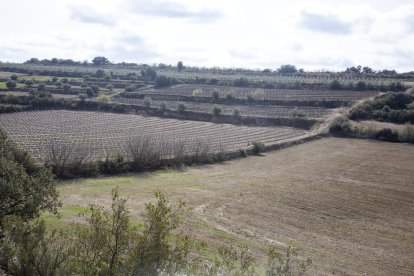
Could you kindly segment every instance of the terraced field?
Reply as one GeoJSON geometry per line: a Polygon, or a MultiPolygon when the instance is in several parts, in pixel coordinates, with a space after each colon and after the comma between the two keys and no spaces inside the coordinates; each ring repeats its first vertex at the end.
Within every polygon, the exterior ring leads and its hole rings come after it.
{"type": "Polygon", "coordinates": [[[208,85],[176,85],[168,88],[142,90],[138,93],[145,94],[161,94],[187,96],[193,96],[193,92],[197,89],[201,89],[202,92],[200,97],[212,97],[212,92],[217,91],[222,98],[226,98],[229,94],[235,98],[246,99],[249,95],[257,99],[270,100],[301,101],[308,101],[313,100],[324,101],[322,100],[331,101],[355,101],[380,94],[376,91],[347,91],[339,90],[341,91],[323,90],[293,90],[271,89],[261,89],[237,87],[231,87],[208,85]]]}
{"type": "MultiPolygon", "coordinates": [[[[221,108],[221,114],[231,115],[236,109],[240,111],[240,116],[254,116],[274,118],[293,117],[294,112],[299,113],[311,118],[323,118],[332,113],[331,109],[316,107],[302,107],[286,106],[264,105],[230,105],[221,104],[216,105],[221,108]]],[[[186,101],[184,104],[187,110],[195,112],[208,113],[213,113],[214,104],[206,103],[192,102],[186,101]]],[[[141,106],[145,106],[145,99],[138,99],[119,97],[114,97],[111,101],[118,103],[137,105],[141,106]]],[[[152,100],[151,98],[150,102],[152,107],[159,107],[162,103],[166,103],[168,109],[177,110],[180,101],[168,101],[152,100]]]]}
{"type": "Polygon", "coordinates": [[[129,156],[128,147],[134,140],[143,137],[149,137],[153,140],[168,143],[184,143],[187,151],[191,152],[200,143],[208,144],[211,151],[235,151],[251,147],[251,142],[260,141],[268,145],[272,145],[295,138],[306,136],[306,131],[288,127],[251,127],[182,120],[166,119],[154,117],[145,117],[134,115],[94,112],[62,111],[48,111],[24,112],[0,115],[0,125],[21,148],[27,151],[38,160],[43,160],[49,155],[52,148],[63,150],[70,148],[74,154],[96,160],[104,158],[107,154],[112,155],[119,153],[127,157],[129,156]]]}

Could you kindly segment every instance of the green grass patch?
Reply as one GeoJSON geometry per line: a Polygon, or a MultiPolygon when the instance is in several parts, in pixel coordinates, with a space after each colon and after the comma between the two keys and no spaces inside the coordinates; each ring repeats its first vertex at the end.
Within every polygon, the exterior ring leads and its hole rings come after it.
{"type": "MultiPolygon", "coordinates": [[[[7,82],[0,82],[0,90],[8,90],[6,83],[7,82]]],[[[24,85],[20,83],[16,83],[16,88],[20,88],[24,87],[24,85]]]]}

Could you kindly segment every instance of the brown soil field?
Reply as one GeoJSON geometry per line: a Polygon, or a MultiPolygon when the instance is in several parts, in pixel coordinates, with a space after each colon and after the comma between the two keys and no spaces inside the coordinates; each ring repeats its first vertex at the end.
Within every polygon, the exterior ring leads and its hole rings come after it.
{"type": "Polygon", "coordinates": [[[111,189],[119,185],[121,194],[128,198],[132,218],[139,221],[145,203],[154,199],[153,191],[163,191],[171,200],[182,199],[192,208],[186,216],[183,230],[195,238],[205,240],[214,247],[223,244],[238,246],[246,244],[259,262],[264,261],[266,248],[272,243],[282,250],[290,244],[298,249],[300,258],[312,257],[313,263],[309,275],[414,275],[414,146],[356,139],[326,138],[262,155],[213,165],[193,167],[180,171],[164,171],[139,175],[81,180],[61,183],[59,188],[63,205],[61,211],[64,221],[79,221],[78,213],[86,209],[88,202],[109,206],[111,189]]]}

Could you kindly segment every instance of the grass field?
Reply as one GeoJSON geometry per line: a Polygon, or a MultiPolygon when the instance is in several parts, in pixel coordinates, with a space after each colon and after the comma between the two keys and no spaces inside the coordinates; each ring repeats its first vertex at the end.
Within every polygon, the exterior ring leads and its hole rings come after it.
{"type": "MultiPolygon", "coordinates": [[[[6,90],[8,89],[6,83],[7,82],[0,82],[0,90],[6,90]]],[[[16,86],[16,88],[20,88],[24,87],[24,85],[19,83],[17,83],[16,86]]]]}
{"type": "Polygon", "coordinates": [[[353,139],[328,138],[254,157],[219,164],[189,168],[183,171],[165,171],[145,174],[64,182],[59,185],[63,206],[61,210],[64,221],[79,221],[78,213],[85,211],[88,203],[96,203],[108,206],[110,202],[110,190],[118,185],[123,196],[127,197],[133,220],[139,222],[144,203],[154,199],[153,192],[158,190],[164,192],[171,200],[182,198],[192,208],[186,216],[183,230],[196,238],[207,241],[214,246],[224,244],[237,246],[247,244],[257,259],[263,260],[266,247],[273,242],[280,248],[292,245],[299,249],[301,257],[312,257],[314,265],[310,274],[391,275],[414,275],[414,146],[353,139]]]}

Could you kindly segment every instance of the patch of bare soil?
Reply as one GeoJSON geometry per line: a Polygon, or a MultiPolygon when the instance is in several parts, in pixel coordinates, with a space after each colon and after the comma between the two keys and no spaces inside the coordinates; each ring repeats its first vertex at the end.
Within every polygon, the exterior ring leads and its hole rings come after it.
{"type": "MultiPolygon", "coordinates": [[[[64,203],[71,204],[69,194],[80,194],[83,202],[108,198],[110,187],[120,186],[121,194],[128,195],[130,207],[136,210],[142,210],[143,203],[153,198],[152,193],[160,189],[171,199],[182,198],[193,208],[186,217],[184,230],[194,237],[205,240],[214,246],[248,244],[257,260],[264,260],[266,248],[272,243],[281,248],[291,245],[299,249],[301,258],[312,257],[314,264],[310,274],[387,275],[414,275],[414,146],[410,145],[351,139],[326,138],[258,156],[215,165],[191,168],[186,171],[160,173],[132,180],[108,180],[103,184],[101,192],[97,183],[88,182],[64,186],[62,190],[64,203]]],[[[139,217],[138,211],[130,214],[139,217]]]]}

